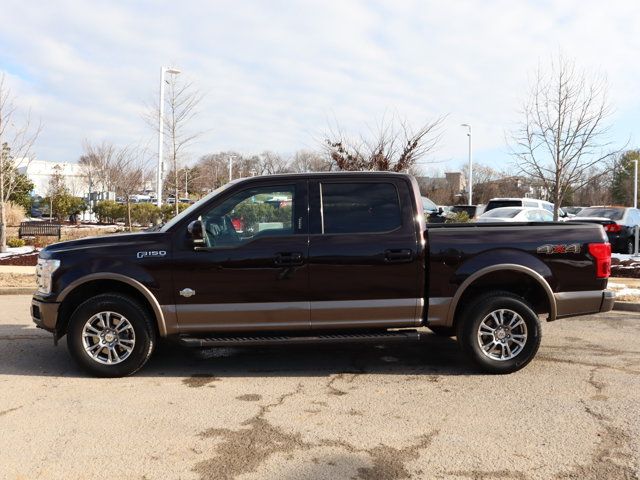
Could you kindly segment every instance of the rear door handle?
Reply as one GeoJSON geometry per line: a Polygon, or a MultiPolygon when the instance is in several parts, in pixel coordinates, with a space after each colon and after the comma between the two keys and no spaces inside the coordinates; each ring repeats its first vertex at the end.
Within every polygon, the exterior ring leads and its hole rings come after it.
{"type": "Polygon", "coordinates": [[[281,252],[276,255],[274,260],[275,265],[280,266],[297,266],[303,264],[303,254],[299,252],[281,252]]]}
{"type": "Polygon", "coordinates": [[[389,263],[403,263],[412,261],[413,257],[413,253],[411,249],[390,249],[385,251],[385,261],[389,263]]]}

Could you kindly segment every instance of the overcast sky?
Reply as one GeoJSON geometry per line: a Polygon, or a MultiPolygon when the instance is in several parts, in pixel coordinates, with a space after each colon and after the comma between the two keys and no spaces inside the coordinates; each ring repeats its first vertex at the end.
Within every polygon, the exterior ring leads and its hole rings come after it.
{"type": "Polygon", "coordinates": [[[47,1],[3,0],[0,34],[0,66],[21,107],[30,107],[34,117],[43,119],[44,128],[35,150],[39,160],[74,161],[80,156],[83,139],[123,144],[154,142],[153,135],[140,116],[158,91],[160,65],[174,65],[206,95],[193,129],[208,131],[191,150],[193,159],[206,152],[232,149],[249,154],[269,149],[287,154],[303,148],[317,149],[323,133],[336,124],[355,135],[374,127],[382,118],[397,115],[416,127],[441,115],[448,115],[440,148],[426,160],[442,162],[429,168],[442,171],[457,168],[467,159],[467,139],[461,123],[473,123],[475,160],[499,168],[510,162],[504,136],[520,118],[519,109],[526,96],[529,81],[539,62],[544,64],[560,50],[585,69],[606,74],[613,111],[612,141],[637,147],[640,142],[640,1],[389,1],[214,1],[47,1]]]}

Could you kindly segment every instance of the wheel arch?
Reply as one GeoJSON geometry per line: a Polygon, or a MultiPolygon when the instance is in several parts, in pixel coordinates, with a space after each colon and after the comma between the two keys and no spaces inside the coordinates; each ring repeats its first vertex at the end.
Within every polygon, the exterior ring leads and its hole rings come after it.
{"type": "Polygon", "coordinates": [[[61,338],[66,332],[69,320],[76,308],[84,301],[97,293],[116,292],[126,294],[139,301],[152,317],[158,334],[163,338],[168,335],[165,317],[158,301],[151,291],[144,285],[136,280],[121,274],[111,273],[97,273],[82,277],[69,284],[61,293],[59,297],[60,304],[56,326],[56,336],[61,338]]]}
{"type": "Polygon", "coordinates": [[[447,316],[449,325],[455,326],[458,314],[470,299],[489,289],[501,290],[516,294],[526,299],[533,307],[537,314],[548,313],[548,321],[555,320],[557,315],[557,307],[554,294],[549,284],[543,276],[531,268],[516,264],[500,264],[482,268],[465,279],[457,290],[450,304],[447,316]]]}

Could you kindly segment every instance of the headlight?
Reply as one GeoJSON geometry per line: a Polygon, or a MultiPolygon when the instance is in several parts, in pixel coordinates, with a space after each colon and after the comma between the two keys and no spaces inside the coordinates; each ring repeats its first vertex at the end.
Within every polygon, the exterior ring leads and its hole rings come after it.
{"type": "Polygon", "coordinates": [[[45,294],[51,293],[52,285],[52,275],[60,267],[60,260],[48,259],[38,259],[36,270],[36,277],[38,289],[38,292],[45,294]]]}

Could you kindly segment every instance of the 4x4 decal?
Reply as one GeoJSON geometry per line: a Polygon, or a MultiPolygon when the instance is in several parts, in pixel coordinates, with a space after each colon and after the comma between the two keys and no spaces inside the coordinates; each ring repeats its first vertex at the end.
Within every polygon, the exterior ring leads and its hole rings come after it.
{"type": "Polygon", "coordinates": [[[557,245],[553,245],[549,244],[540,246],[536,249],[538,254],[553,254],[576,253],[580,253],[581,249],[581,245],[577,243],[572,244],[564,245],[563,244],[557,245]]]}

